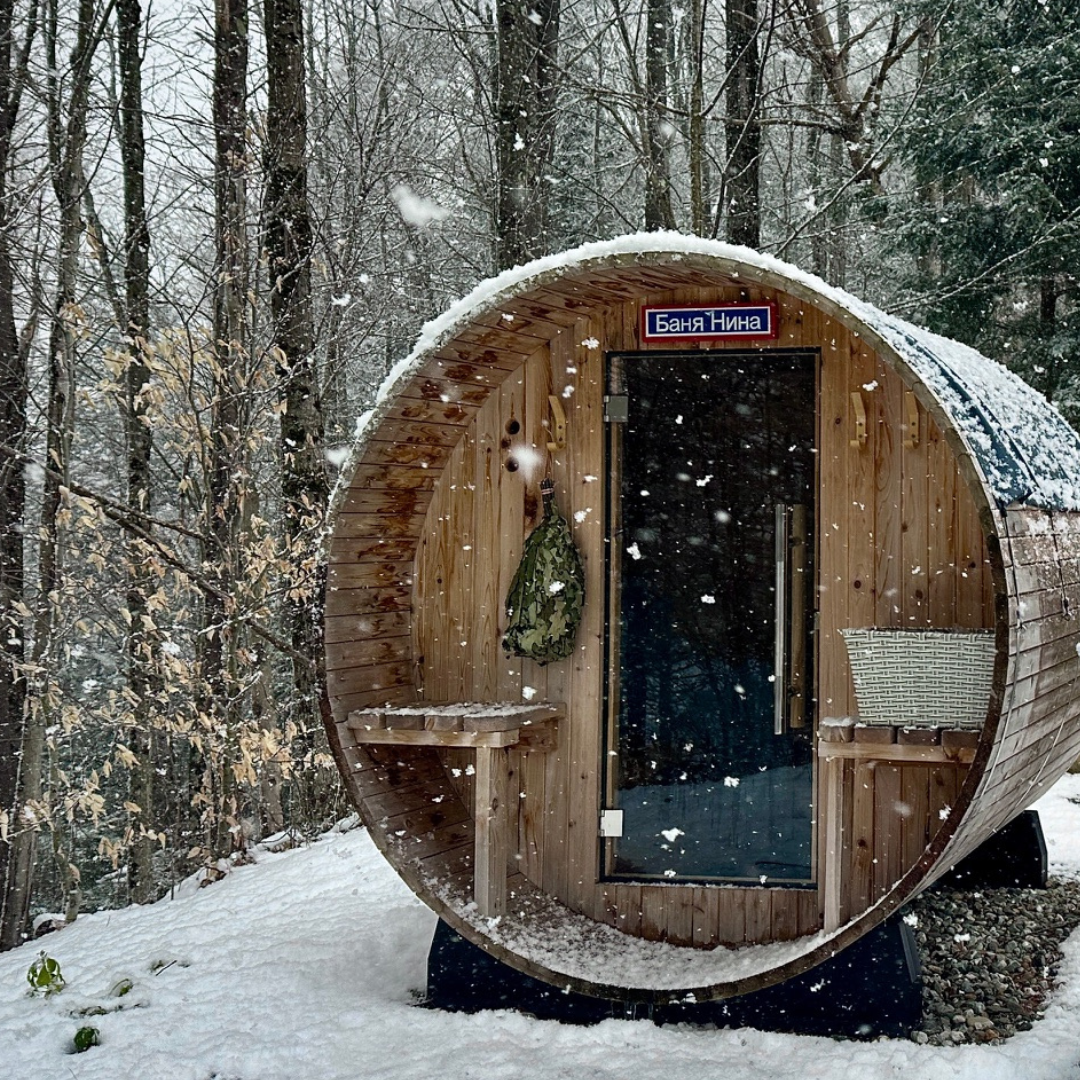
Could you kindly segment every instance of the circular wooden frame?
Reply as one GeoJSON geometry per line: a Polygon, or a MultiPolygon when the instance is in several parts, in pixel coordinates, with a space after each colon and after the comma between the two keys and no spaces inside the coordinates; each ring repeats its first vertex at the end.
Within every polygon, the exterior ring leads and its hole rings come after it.
{"type": "MultiPolygon", "coordinates": [[[[334,718],[328,734],[349,792],[380,849],[417,895],[463,936],[519,970],[555,985],[602,997],[659,1002],[717,999],[754,990],[804,972],[875,927],[995,832],[1068,768],[1080,749],[1080,705],[1067,690],[1076,676],[1080,629],[1070,595],[1080,591],[1080,514],[1047,506],[1003,502],[969,424],[927,374],[929,364],[949,365],[942,341],[905,325],[791,268],[752,252],[692,238],[653,235],[595,245],[518,269],[484,285],[427,328],[414,353],[392,372],[363,428],[337,490],[329,545],[328,690],[334,718]],[[994,676],[989,708],[972,764],[957,798],[922,854],[878,901],[844,924],[775,944],[705,950],[640,939],[574,911],[525,878],[516,883],[501,918],[483,917],[444,859],[437,874],[422,857],[439,829],[468,833],[473,815],[447,777],[438,749],[428,746],[364,747],[350,733],[348,717],[355,709],[419,700],[415,661],[400,630],[413,620],[412,576],[432,486],[485,400],[539,349],[611,306],[665,298],[683,289],[768,289],[831,319],[869,346],[915,396],[946,438],[981,522],[993,580],[994,676]],[[441,822],[420,814],[411,829],[408,806],[434,802],[445,809],[441,822]],[[396,800],[398,830],[385,828],[387,800],[396,800]],[[345,667],[350,650],[361,660],[345,667]],[[393,648],[386,627],[396,626],[393,648]]],[[[1062,435],[1060,418],[1036,398],[1024,398],[1055,431],[1062,455],[1080,460],[1075,436],[1062,435]]]]}

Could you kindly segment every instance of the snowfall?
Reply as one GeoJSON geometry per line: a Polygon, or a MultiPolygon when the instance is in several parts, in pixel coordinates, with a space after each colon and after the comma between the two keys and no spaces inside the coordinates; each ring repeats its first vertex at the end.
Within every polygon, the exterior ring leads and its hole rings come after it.
{"type": "MultiPolygon", "coordinates": [[[[236,867],[222,879],[202,889],[192,880],[154,905],[88,914],[58,932],[0,956],[0,1080],[122,1080],[525,1080],[653,1080],[661,1074],[674,1080],[808,1080],[851,1077],[860,1080],[1080,1080],[1080,929],[1066,941],[1056,990],[1035,1027],[995,1046],[928,1047],[905,1040],[859,1042],[741,1030],[658,1027],[646,1021],[610,1020],[593,1027],[575,1027],[504,1011],[475,1015],[451,1014],[420,1008],[427,952],[435,920],[381,857],[362,828],[341,827],[312,844],[276,853],[258,848],[255,863],[236,867]],[[66,987],[48,998],[28,994],[27,970],[43,948],[59,963],[66,987]],[[87,1023],[99,1028],[101,1044],[75,1055],[72,1037],[87,1023]],[[131,990],[119,996],[115,989],[127,981],[131,990]]],[[[1080,776],[1068,776],[1038,802],[1054,876],[1080,879],[1080,776]]]]}

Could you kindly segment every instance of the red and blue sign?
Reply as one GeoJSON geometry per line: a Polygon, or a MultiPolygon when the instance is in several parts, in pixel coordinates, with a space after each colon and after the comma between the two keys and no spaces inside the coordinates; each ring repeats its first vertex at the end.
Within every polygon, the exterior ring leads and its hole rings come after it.
{"type": "Polygon", "coordinates": [[[649,342],[692,340],[702,341],[719,340],[775,339],[778,335],[776,307],[773,303],[752,304],[742,303],[713,305],[646,306],[642,308],[642,341],[649,342]]]}

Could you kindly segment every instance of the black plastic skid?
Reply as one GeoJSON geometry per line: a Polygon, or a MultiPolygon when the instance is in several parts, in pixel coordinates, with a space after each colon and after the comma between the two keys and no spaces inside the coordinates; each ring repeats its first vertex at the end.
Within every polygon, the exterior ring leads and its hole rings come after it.
{"type": "Polygon", "coordinates": [[[897,918],[875,929],[843,951],[807,973],[772,987],[718,1002],[666,1004],[615,1001],[562,990],[510,968],[455,933],[440,919],[435,932],[428,961],[428,1006],[449,1010],[474,1012],[489,1009],[513,1009],[542,1018],[589,1025],[609,1018],[650,1019],[659,1024],[682,1023],[728,1027],[752,1026],[764,1030],[857,1037],[908,1034],[919,1023],[921,1012],[921,986],[917,953],[909,928],[897,918]]]}
{"type": "MultiPolygon", "coordinates": [[[[766,989],[716,1002],[657,1003],[648,1001],[624,1002],[565,991],[515,970],[464,939],[439,920],[429,954],[427,1000],[429,1007],[472,1012],[490,1009],[513,1009],[542,1018],[589,1025],[609,1018],[650,1019],[659,1024],[684,1023],[846,1037],[906,1036],[921,1023],[922,991],[918,954],[911,931],[898,914],[808,972],[766,989]]],[[[1047,850],[1037,812],[1024,811],[943,878],[938,886],[967,889],[1007,887],[1040,888],[1047,884],[1047,850]]]]}

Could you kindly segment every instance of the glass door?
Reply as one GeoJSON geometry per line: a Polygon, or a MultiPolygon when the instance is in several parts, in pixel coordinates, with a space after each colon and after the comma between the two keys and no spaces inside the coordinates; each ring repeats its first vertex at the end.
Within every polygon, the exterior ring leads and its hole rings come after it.
{"type": "Polygon", "coordinates": [[[620,825],[605,844],[605,876],[641,880],[716,880],[775,884],[812,882],[812,633],[817,355],[776,350],[750,353],[617,354],[609,358],[608,642],[606,807],[622,811],[620,825]]]}

